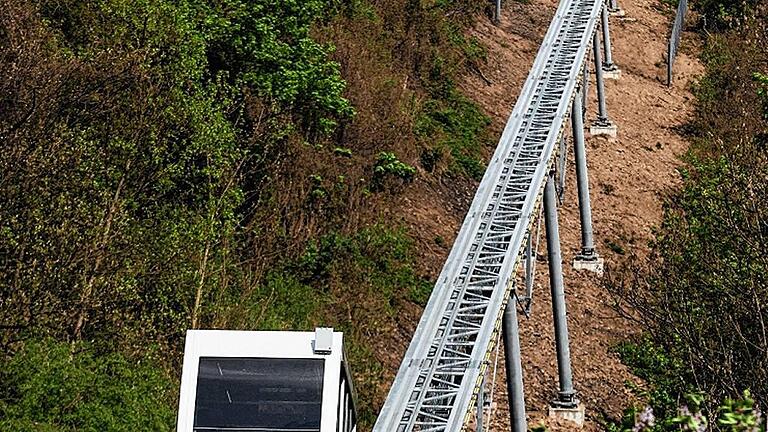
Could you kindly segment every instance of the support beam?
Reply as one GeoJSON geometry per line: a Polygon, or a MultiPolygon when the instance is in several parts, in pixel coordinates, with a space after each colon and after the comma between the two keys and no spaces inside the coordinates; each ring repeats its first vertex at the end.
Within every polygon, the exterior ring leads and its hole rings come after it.
{"type": "Polygon", "coordinates": [[[556,399],[551,402],[550,411],[550,416],[562,418],[573,421],[579,425],[583,425],[584,417],[584,409],[578,400],[573,385],[566,312],[565,295],[563,282],[562,263],[554,181],[551,173],[547,178],[544,194],[544,208],[545,214],[549,272],[555,335],[558,368],[559,390],[556,399]]]}
{"type": "Polygon", "coordinates": [[[504,312],[502,321],[507,377],[507,386],[509,401],[510,423],[512,432],[527,432],[527,423],[525,409],[523,381],[521,359],[521,350],[520,346],[516,296],[513,290],[504,312]]]}
{"type": "Polygon", "coordinates": [[[573,265],[574,269],[592,271],[602,276],[604,260],[596,253],[593,236],[591,206],[586,155],[586,150],[583,123],[583,112],[581,104],[581,97],[577,94],[572,103],[571,118],[572,134],[574,138],[575,172],[576,172],[581,228],[581,252],[574,257],[573,265]]]}
{"type": "Polygon", "coordinates": [[[598,117],[592,124],[590,128],[590,132],[592,136],[605,135],[612,137],[616,137],[617,131],[616,125],[612,123],[607,114],[601,55],[599,34],[596,32],[593,39],[593,50],[594,65],[596,80],[596,88],[598,99],[598,117]]]}
{"type": "Polygon", "coordinates": [[[608,16],[608,7],[604,4],[601,15],[602,23],[601,25],[603,38],[603,45],[605,58],[602,64],[603,74],[606,79],[620,79],[621,72],[617,65],[613,62],[611,44],[609,19],[608,16]]]}
{"type": "Polygon", "coordinates": [[[496,25],[500,24],[501,14],[501,0],[495,0],[495,12],[494,17],[496,25]]]}

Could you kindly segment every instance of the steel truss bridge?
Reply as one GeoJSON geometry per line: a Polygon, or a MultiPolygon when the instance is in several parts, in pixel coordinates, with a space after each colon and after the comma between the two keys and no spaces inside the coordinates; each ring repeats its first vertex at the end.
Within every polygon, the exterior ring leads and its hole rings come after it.
{"type": "Polygon", "coordinates": [[[374,428],[374,432],[421,432],[458,431],[464,429],[472,417],[471,409],[477,402],[486,368],[501,328],[503,311],[513,292],[517,269],[525,253],[526,242],[530,239],[534,218],[538,213],[545,185],[557,158],[558,147],[580,83],[583,78],[587,59],[604,5],[602,0],[561,0],[520,95],[427,305],[374,428]]]}

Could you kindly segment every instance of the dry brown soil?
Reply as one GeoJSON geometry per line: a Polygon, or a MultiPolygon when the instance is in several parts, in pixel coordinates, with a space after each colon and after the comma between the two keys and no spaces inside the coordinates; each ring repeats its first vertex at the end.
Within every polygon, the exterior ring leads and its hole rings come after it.
{"type": "MultiPolygon", "coordinates": [[[[627,12],[624,18],[610,17],[614,59],[622,71],[621,80],[606,80],[609,117],[618,125],[618,138],[586,137],[595,240],[608,268],[634,252],[643,255],[662,216],[662,195],[680,181],[676,170],[687,144],[674,130],[687,120],[693,105],[687,82],[702,72],[698,61],[684,53],[677,56],[675,85],[670,89],[664,84],[665,68],[663,61],[670,18],[656,0],[620,0],[620,6],[627,12]]],[[[565,199],[559,213],[575,386],[586,409],[586,431],[599,431],[604,418],[617,416],[635,397],[626,384],[629,380],[641,384],[618,359],[612,348],[619,342],[638,332],[638,328],[618,315],[612,307],[612,298],[595,276],[572,270],[570,264],[579,246],[580,230],[572,157],[569,151],[569,174],[565,199]]],[[[470,32],[487,47],[488,58],[480,73],[469,74],[462,84],[463,92],[478,102],[492,119],[494,132],[499,136],[526,77],[557,5],[555,0],[533,0],[529,3],[505,2],[500,26],[496,26],[482,17],[470,32]]],[[[545,423],[552,431],[576,429],[568,423],[556,424],[547,418],[548,403],[557,392],[557,373],[546,259],[546,247],[542,238],[539,255],[533,313],[530,319],[521,317],[522,346],[525,392],[529,427],[545,423]]],[[[423,272],[436,277],[453,241],[477,185],[469,182],[446,185],[417,182],[403,199],[400,208],[392,211],[421,238],[419,248],[423,272]]],[[[418,310],[407,310],[381,356],[389,375],[393,377],[418,319],[418,310]]],[[[509,430],[502,350],[499,354],[498,372],[495,385],[492,430],[509,430]]],[[[590,86],[587,122],[595,119],[594,81],[590,86]]]]}

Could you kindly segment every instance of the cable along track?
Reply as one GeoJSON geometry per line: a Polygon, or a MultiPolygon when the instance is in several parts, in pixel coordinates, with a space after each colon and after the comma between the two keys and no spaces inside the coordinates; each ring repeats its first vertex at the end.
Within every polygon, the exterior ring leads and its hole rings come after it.
{"type": "Polygon", "coordinates": [[[530,231],[534,213],[540,204],[544,185],[580,78],[603,2],[599,0],[562,0],[543,42],[521,93],[430,298],[373,430],[377,432],[424,432],[457,431],[465,428],[500,327],[502,312],[513,288],[515,272],[524,248],[524,242],[530,231]]]}

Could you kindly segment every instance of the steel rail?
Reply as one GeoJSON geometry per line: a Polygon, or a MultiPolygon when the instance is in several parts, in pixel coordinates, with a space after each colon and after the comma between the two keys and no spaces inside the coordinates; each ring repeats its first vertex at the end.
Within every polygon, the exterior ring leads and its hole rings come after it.
{"type": "Polygon", "coordinates": [[[601,11],[603,0],[562,0],[537,55],[536,59],[515,106],[427,305],[373,430],[377,432],[433,432],[462,430],[470,417],[486,366],[514,281],[514,277],[536,210],[540,204],[544,185],[575,94],[601,11]]]}

